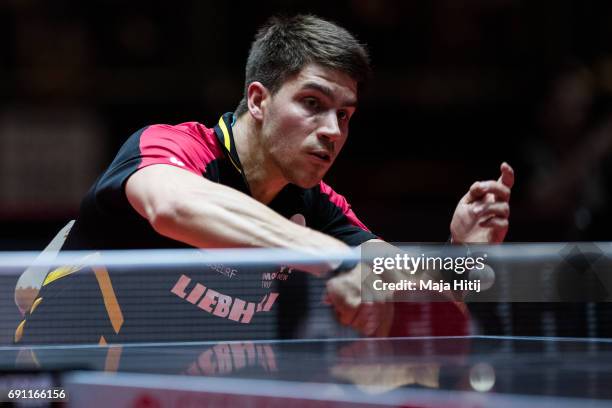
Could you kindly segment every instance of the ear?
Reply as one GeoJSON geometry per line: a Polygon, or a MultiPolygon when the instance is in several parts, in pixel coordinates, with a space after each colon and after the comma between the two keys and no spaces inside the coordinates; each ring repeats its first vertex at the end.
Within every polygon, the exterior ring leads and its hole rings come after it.
{"type": "Polygon", "coordinates": [[[267,88],[259,82],[255,81],[255,82],[250,83],[247,89],[247,103],[248,109],[251,115],[257,120],[263,120],[263,113],[265,104],[269,95],[267,88]]]}

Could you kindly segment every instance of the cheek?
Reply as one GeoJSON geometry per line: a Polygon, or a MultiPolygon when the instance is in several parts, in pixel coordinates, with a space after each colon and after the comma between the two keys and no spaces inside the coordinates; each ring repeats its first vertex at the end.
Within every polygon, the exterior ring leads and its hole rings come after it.
{"type": "Polygon", "coordinates": [[[299,115],[286,115],[279,118],[279,119],[274,137],[275,137],[277,143],[289,150],[299,150],[301,147],[314,132],[316,128],[311,119],[298,116],[299,115]]]}
{"type": "Polygon", "coordinates": [[[284,104],[278,103],[271,104],[268,109],[268,118],[271,118],[264,127],[265,138],[268,151],[273,155],[278,162],[289,164],[295,160],[304,145],[308,143],[309,137],[315,133],[317,125],[316,120],[313,116],[306,113],[297,102],[290,101],[284,104]]]}
{"type": "Polygon", "coordinates": [[[292,134],[307,131],[309,127],[313,126],[313,122],[314,120],[312,116],[308,116],[297,103],[289,103],[281,109],[278,116],[280,124],[285,131],[292,134]]]}
{"type": "Polygon", "coordinates": [[[297,141],[290,122],[279,120],[283,118],[277,118],[280,119],[269,128],[265,142],[267,151],[274,156],[276,161],[283,163],[289,163],[296,155],[296,153],[299,148],[299,142],[297,141]]]}

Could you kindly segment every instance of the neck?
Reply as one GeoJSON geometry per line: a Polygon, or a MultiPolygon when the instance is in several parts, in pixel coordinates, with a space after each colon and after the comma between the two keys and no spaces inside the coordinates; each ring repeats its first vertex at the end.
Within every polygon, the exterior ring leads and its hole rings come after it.
{"type": "Polygon", "coordinates": [[[261,139],[261,126],[247,113],[239,117],[232,129],[233,136],[240,161],[253,198],[265,204],[269,204],[280,191],[288,184],[274,163],[268,156],[261,139]]]}

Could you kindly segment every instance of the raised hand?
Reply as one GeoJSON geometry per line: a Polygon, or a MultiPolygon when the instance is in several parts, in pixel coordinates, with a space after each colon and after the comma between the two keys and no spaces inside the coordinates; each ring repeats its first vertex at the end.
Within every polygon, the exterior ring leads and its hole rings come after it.
{"type": "Polygon", "coordinates": [[[505,162],[500,165],[501,175],[497,181],[493,180],[475,182],[461,199],[457,206],[452,219],[450,228],[453,243],[501,243],[505,239],[509,224],[508,220],[510,211],[509,201],[512,187],[514,183],[514,171],[510,165],[505,162]]]}

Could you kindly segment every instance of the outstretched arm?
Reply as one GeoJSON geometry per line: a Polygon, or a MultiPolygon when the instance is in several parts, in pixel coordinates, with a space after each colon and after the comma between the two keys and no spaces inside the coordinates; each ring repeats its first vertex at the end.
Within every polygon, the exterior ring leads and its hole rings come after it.
{"type": "Polygon", "coordinates": [[[323,249],[332,250],[348,250],[348,246],[334,238],[309,228],[295,224],[256,200],[232,188],[210,181],[184,170],[168,165],[153,165],[139,170],[128,179],[126,186],[126,195],[131,205],[138,213],[149,221],[151,225],[159,234],[195,247],[205,248],[222,247],[278,247],[298,249],[303,251],[315,253],[323,249]]]}

